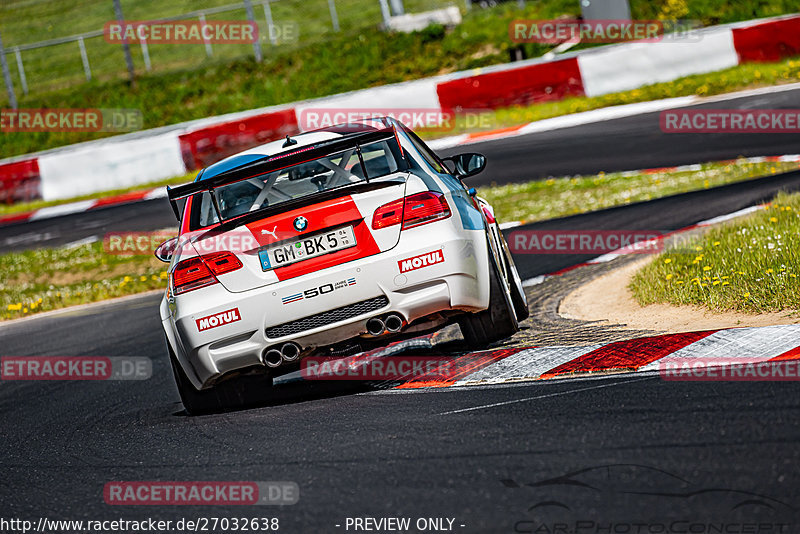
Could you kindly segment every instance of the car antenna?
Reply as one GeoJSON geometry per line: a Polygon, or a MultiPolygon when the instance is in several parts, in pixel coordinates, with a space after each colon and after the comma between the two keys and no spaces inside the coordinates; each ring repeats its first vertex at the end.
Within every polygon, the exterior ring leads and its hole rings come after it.
{"type": "Polygon", "coordinates": [[[282,146],[282,148],[284,148],[297,144],[297,141],[290,138],[290,137],[287,133],[286,138],[286,140],[282,146]]]}

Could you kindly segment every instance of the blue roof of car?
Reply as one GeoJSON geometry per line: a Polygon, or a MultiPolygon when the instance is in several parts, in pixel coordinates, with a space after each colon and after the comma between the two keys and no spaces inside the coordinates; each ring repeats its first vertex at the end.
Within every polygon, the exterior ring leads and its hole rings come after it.
{"type": "Polygon", "coordinates": [[[251,162],[258,159],[264,158],[266,154],[243,154],[241,155],[233,156],[213,164],[206,168],[197,176],[196,181],[210,178],[232,169],[251,162]]]}

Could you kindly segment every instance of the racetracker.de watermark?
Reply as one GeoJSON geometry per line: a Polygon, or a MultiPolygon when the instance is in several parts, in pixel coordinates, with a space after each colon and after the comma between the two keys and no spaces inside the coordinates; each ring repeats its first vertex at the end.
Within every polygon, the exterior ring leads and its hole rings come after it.
{"type": "Polygon", "coordinates": [[[573,19],[552,19],[550,20],[513,20],[509,26],[509,38],[516,43],[535,43],[550,44],[573,43],[611,43],[631,41],[648,42],[666,42],[673,41],[687,42],[701,40],[701,35],[689,31],[702,25],[698,21],[688,20],[665,21],[659,20],[594,20],[588,21],[573,19]]]}
{"type": "Polygon", "coordinates": [[[111,44],[117,44],[125,42],[169,43],[176,44],[242,44],[258,42],[259,36],[259,31],[257,23],[245,20],[179,21],[161,21],[109,21],[104,26],[103,34],[106,41],[111,44]]]}
{"type": "Polygon", "coordinates": [[[800,109],[770,109],[756,110],[714,109],[692,110],[679,109],[660,112],[660,128],[665,133],[800,133],[800,109]]]}
{"type": "Polygon", "coordinates": [[[82,381],[123,380],[148,380],[152,375],[152,361],[147,357],[58,356],[42,357],[5,356],[0,358],[0,375],[3,380],[11,381],[58,380],[82,381]]]}
{"type": "Polygon", "coordinates": [[[0,131],[5,133],[18,132],[127,132],[143,129],[143,116],[141,110],[120,108],[88,109],[69,108],[53,109],[42,108],[38,109],[0,109],[0,131]]]}
{"type": "Polygon", "coordinates": [[[800,360],[781,360],[754,362],[743,362],[734,358],[687,358],[661,361],[658,365],[659,373],[662,379],[670,381],[800,381],[800,360]]]}
{"type": "Polygon", "coordinates": [[[614,230],[606,231],[584,230],[519,230],[511,233],[509,237],[509,245],[512,252],[518,254],[603,254],[611,252],[622,254],[649,254],[658,253],[664,251],[663,232],[652,230],[614,230]]]}
{"type": "Polygon", "coordinates": [[[455,112],[436,108],[398,108],[382,107],[380,108],[302,108],[297,119],[302,130],[310,130],[334,126],[340,124],[351,124],[366,120],[384,117],[391,117],[401,122],[413,130],[442,131],[449,131],[455,128],[455,112]]]}
{"type": "Polygon", "coordinates": [[[303,359],[301,363],[301,376],[308,380],[365,380],[369,381],[384,380],[408,380],[424,376],[431,379],[445,380],[454,377],[459,371],[457,361],[452,358],[433,356],[400,357],[396,356],[392,357],[371,358],[362,356],[353,356],[347,358],[311,357],[303,359]]]}
{"type": "Polygon", "coordinates": [[[104,484],[103,497],[106,504],[111,505],[293,505],[299,501],[299,487],[297,483],[288,481],[115,481],[104,484]]]}

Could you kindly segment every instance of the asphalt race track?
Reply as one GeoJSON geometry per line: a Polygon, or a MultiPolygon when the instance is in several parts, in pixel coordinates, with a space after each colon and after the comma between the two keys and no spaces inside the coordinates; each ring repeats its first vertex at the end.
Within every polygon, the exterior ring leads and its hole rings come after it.
{"type": "MultiPolygon", "coordinates": [[[[535,178],[660,167],[754,156],[782,155],[800,153],[800,142],[790,134],[663,134],[660,129],[658,112],[499,140],[483,142],[441,151],[442,156],[467,151],[477,151],[488,155],[487,170],[469,181],[475,186],[528,181],[535,178]]],[[[73,215],[0,227],[0,252],[66,244],[110,232],[155,230],[176,225],[175,217],[164,198],[132,204],[110,207],[73,215]]],[[[795,108],[800,100],[800,89],[744,97],[701,105],[696,108],[745,109],[772,109],[795,108]]]]}
{"type": "MultiPolygon", "coordinates": [[[[280,385],[273,404],[224,414],[188,418],[182,410],[167,361],[157,310],[160,295],[151,294],[0,325],[3,356],[146,356],[153,360],[153,377],[144,381],[22,382],[0,381],[0,427],[3,433],[0,488],[3,517],[66,519],[170,519],[210,517],[278,517],[281,533],[346,532],[347,517],[451,518],[454,532],[580,532],[702,532],[699,526],[722,525],[730,532],[746,532],[744,524],[761,524],[763,532],[800,532],[800,415],[797,382],[670,382],[645,374],[457,388],[401,390],[372,389],[340,383],[280,385]],[[294,481],[300,486],[300,502],[286,507],[110,506],[103,501],[106,482],[138,480],[294,481]]],[[[645,116],[474,146],[494,157],[493,178],[531,165],[531,169],[573,163],[574,172],[646,167],[731,157],[798,152],[784,136],[762,135],[749,147],[748,136],[731,136],[725,141],[670,140],[668,153],[659,134],[644,140],[627,129],[652,127],[653,118],[645,116]],[[560,136],[571,144],[539,145],[560,136]]],[[[766,200],[780,189],[800,189],[800,171],[770,178],[531,225],[535,229],[676,229],[766,200]]],[[[175,223],[164,201],[153,201],[1,229],[0,239],[50,232],[50,238],[37,244],[61,244],[112,230],[148,230],[175,223]]],[[[523,277],[551,272],[589,259],[574,256],[519,256],[523,277]]],[[[21,240],[2,249],[30,247],[33,242],[21,240]]],[[[780,107],[781,101],[759,102],[759,107],[780,107]]]]}

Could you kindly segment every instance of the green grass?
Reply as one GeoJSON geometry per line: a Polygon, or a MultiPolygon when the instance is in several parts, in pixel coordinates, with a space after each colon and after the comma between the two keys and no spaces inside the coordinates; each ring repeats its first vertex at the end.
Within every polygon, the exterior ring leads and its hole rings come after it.
{"type": "Polygon", "coordinates": [[[105,253],[101,241],[90,244],[71,248],[43,249],[0,255],[0,270],[3,274],[3,279],[0,283],[0,319],[12,319],[63,307],[108,299],[166,287],[166,265],[150,255],[142,256],[130,256],[112,255],[105,253]]]}
{"type": "MultiPolygon", "coordinates": [[[[165,287],[166,266],[149,254],[133,256],[108,255],[98,242],[70,248],[44,249],[0,255],[0,272],[5,273],[0,285],[0,319],[11,319],[72,305],[102,300],[165,287]]],[[[586,177],[548,180],[510,186],[482,188],[479,193],[492,202],[499,220],[508,221],[520,219],[535,220],[558,217],[595,209],[746,179],[756,175],[774,173],[796,168],[797,164],[740,164],[708,164],[698,171],[664,173],[626,177],[619,174],[604,174],[586,177]]]]}
{"type": "Polygon", "coordinates": [[[528,183],[479,188],[478,194],[489,201],[494,207],[497,218],[501,221],[537,221],[592,211],[726,184],[797,169],[799,164],[795,162],[761,163],[749,163],[743,160],[735,163],[713,163],[703,164],[700,170],[675,172],[668,171],[651,174],[601,173],[597,175],[535,181],[528,183]]]}
{"type": "Polygon", "coordinates": [[[800,194],[783,194],[778,195],[769,206],[744,220],[713,228],[688,247],[689,251],[682,249],[664,253],[637,273],[629,284],[633,294],[640,304],[663,303],[678,305],[690,304],[703,306],[713,311],[735,311],[758,313],[800,309],[800,284],[798,280],[800,261],[800,194]]]}

